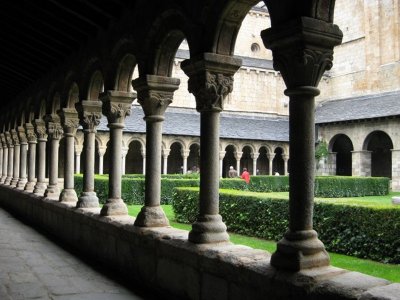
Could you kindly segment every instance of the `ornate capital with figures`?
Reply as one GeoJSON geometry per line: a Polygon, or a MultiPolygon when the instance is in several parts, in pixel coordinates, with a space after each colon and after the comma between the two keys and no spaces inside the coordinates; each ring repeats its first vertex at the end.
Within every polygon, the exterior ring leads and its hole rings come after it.
{"type": "Polygon", "coordinates": [[[76,104],[76,108],[79,116],[79,119],[80,123],[85,131],[94,132],[96,132],[96,129],[100,122],[102,115],[102,105],[101,101],[84,100],[76,104]]]}
{"type": "Polygon", "coordinates": [[[178,89],[180,83],[180,79],[163,76],[151,75],[146,75],[145,77],[137,79],[131,82],[133,87],[137,92],[138,102],[142,107],[146,117],[146,121],[152,121],[163,120],[163,116],[168,106],[172,103],[173,99],[173,95],[174,91],[178,89]]]}
{"type": "Polygon", "coordinates": [[[240,67],[241,65],[241,60],[235,57],[222,55],[211,53],[204,53],[202,57],[195,59],[186,60],[182,62],[181,66],[183,70],[189,78],[188,85],[188,90],[196,97],[196,108],[199,112],[206,111],[222,111],[225,97],[233,90],[233,76],[240,67]]]}
{"type": "Polygon", "coordinates": [[[26,132],[26,136],[29,143],[36,143],[37,141],[37,135],[36,137],[34,126],[30,123],[29,123],[24,124],[24,125],[26,132]]]}
{"type": "Polygon", "coordinates": [[[15,129],[11,129],[11,135],[14,146],[18,146],[20,145],[19,136],[18,138],[18,133],[15,129]]]}
{"type": "Polygon", "coordinates": [[[283,25],[277,27],[264,30],[261,35],[266,48],[271,49],[273,54],[273,61],[274,69],[281,72],[283,78],[288,89],[305,86],[317,87],[324,72],[332,68],[333,60],[333,48],[341,43],[343,34],[336,25],[312,18],[302,17],[299,19],[295,19],[283,25]]]}
{"type": "Polygon", "coordinates": [[[62,138],[63,136],[63,129],[60,123],[52,122],[48,122],[47,125],[49,138],[53,140],[58,140],[62,138]]]}
{"type": "Polygon", "coordinates": [[[103,114],[107,117],[109,125],[112,124],[119,124],[123,125],[125,121],[125,118],[131,114],[131,108],[133,100],[136,98],[136,93],[130,92],[112,91],[108,91],[103,93],[99,97],[103,104],[102,109],[103,114]]]}
{"type": "Polygon", "coordinates": [[[17,129],[18,134],[20,142],[20,144],[27,144],[28,141],[27,138],[26,134],[25,129],[23,126],[19,126],[17,129]]]}
{"type": "Polygon", "coordinates": [[[47,137],[48,137],[44,120],[40,119],[35,119],[34,122],[34,126],[37,139],[43,141],[47,141],[47,137]]]}
{"type": "Polygon", "coordinates": [[[7,143],[5,133],[1,133],[0,136],[1,143],[3,148],[6,148],[7,147],[7,143]]]}
{"type": "Polygon", "coordinates": [[[6,132],[5,133],[5,137],[7,146],[10,148],[14,147],[12,136],[10,132],[8,131],[6,132]]]}
{"type": "Polygon", "coordinates": [[[78,113],[75,108],[62,108],[59,112],[59,114],[65,135],[75,135],[77,129],[79,125],[79,120],[78,113]]]}

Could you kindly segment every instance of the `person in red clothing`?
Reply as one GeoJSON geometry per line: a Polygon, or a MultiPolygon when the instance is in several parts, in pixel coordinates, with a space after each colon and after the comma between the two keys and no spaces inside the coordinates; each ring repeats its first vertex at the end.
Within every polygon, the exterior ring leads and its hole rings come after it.
{"type": "Polygon", "coordinates": [[[247,168],[243,168],[243,171],[241,175],[241,178],[245,180],[248,185],[250,181],[250,175],[248,171],[247,172],[247,168]]]}

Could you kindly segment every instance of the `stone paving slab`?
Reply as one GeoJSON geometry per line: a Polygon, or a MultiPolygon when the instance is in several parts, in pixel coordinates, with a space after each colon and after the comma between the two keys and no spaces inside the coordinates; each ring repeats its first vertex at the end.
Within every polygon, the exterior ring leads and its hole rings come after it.
{"type": "Polygon", "coordinates": [[[0,207],[0,300],[32,299],[73,300],[129,300],[142,300],[157,299],[149,296],[142,296],[143,292],[136,293],[99,272],[81,260],[51,241],[45,236],[26,225],[0,207]]]}

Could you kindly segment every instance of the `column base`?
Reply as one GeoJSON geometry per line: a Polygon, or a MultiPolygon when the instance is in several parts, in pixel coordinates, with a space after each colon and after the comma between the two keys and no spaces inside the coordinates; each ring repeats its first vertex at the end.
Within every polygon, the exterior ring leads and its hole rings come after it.
{"type": "Polygon", "coordinates": [[[59,200],[61,202],[63,202],[74,203],[78,201],[78,198],[75,190],[73,189],[63,189],[60,195],[59,200]]]}
{"type": "Polygon", "coordinates": [[[33,192],[34,190],[34,189],[36,182],[30,182],[28,181],[25,186],[24,190],[28,192],[33,192]]]}
{"type": "Polygon", "coordinates": [[[229,242],[229,236],[227,232],[227,226],[223,223],[221,215],[217,214],[215,215],[198,215],[196,222],[192,224],[192,229],[189,233],[189,241],[193,243],[201,244],[206,243],[212,243],[229,242]]]}
{"type": "Polygon", "coordinates": [[[108,199],[106,203],[102,208],[100,214],[102,216],[109,216],[124,215],[128,215],[128,210],[126,205],[123,201],[122,199],[108,199]]]}
{"type": "Polygon", "coordinates": [[[279,269],[283,269],[291,271],[298,271],[313,268],[327,266],[330,264],[330,260],[329,255],[326,251],[323,243],[318,239],[316,230],[306,230],[304,231],[300,231],[294,232],[288,231],[283,238],[278,242],[276,251],[271,258],[271,265],[279,269]]]}
{"type": "Polygon", "coordinates": [[[45,197],[52,198],[58,198],[60,194],[60,191],[57,185],[51,185],[49,184],[44,194],[45,197]]]}
{"type": "Polygon", "coordinates": [[[4,184],[6,177],[7,176],[2,176],[0,179],[0,184],[4,184]]]}
{"type": "Polygon", "coordinates": [[[15,187],[19,190],[24,190],[27,183],[27,180],[25,179],[20,179],[17,184],[17,187],[15,187]]]}
{"type": "Polygon", "coordinates": [[[78,201],[76,207],[79,208],[95,208],[99,207],[99,200],[95,192],[82,192],[81,196],[78,199],[78,201]]]}
{"type": "Polygon", "coordinates": [[[33,193],[37,195],[39,195],[43,196],[45,192],[47,187],[46,183],[41,182],[37,182],[35,186],[34,187],[33,193]]]}
{"type": "Polygon", "coordinates": [[[13,187],[17,187],[17,186],[19,179],[20,178],[12,178],[11,183],[10,181],[10,186],[13,187]]]}
{"type": "Polygon", "coordinates": [[[6,185],[10,185],[11,181],[12,181],[12,177],[8,177],[8,175],[5,179],[4,184],[6,185]]]}
{"type": "Polygon", "coordinates": [[[156,206],[152,207],[148,206],[143,206],[140,211],[136,218],[134,225],[140,227],[162,227],[169,226],[169,221],[164,212],[161,206],[156,206]]]}

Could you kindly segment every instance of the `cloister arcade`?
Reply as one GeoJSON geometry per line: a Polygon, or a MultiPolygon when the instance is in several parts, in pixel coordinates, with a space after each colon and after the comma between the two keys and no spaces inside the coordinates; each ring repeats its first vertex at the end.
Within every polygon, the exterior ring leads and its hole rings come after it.
{"type": "MultiPolygon", "coordinates": [[[[377,285],[392,288],[387,281],[331,267],[329,256],[313,227],[314,148],[315,144],[314,101],[319,94],[318,85],[323,73],[333,66],[333,48],[341,43],[343,33],[333,22],[335,1],[265,1],[271,20],[271,27],[261,32],[265,47],[272,50],[275,68],[282,76],[287,88],[283,93],[289,97],[290,166],[289,227],[273,254],[229,243],[229,236],[219,211],[219,180],[225,168],[235,160],[238,168],[244,166],[253,171],[287,173],[289,156],[287,145],[251,144],[220,140],[220,114],[224,107],[224,100],[233,89],[233,76],[241,65],[241,60],[233,55],[237,33],[246,14],[258,1],[250,0],[211,1],[134,1],[125,7],[120,17],[110,22],[110,26],[99,30],[76,52],[42,78],[14,97],[0,114],[2,132],[0,154],[1,176],[0,199],[4,202],[87,254],[149,286],[169,292],[179,298],[208,299],[356,299],[377,285]],[[172,228],[160,204],[161,173],[175,172],[197,162],[197,150],[199,154],[200,179],[198,215],[189,233],[172,228]],[[187,40],[191,57],[180,64],[188,79],[188,91],[194,95],[197,111],[200,115],[200,135],[198,139],[180,141],[162,136],[162,128],[167,109],[181,81],[170,76],[175,54],[183,39],[187,40]],[[145,169],[145,194],[143,207],[135,219],[129,217],[127,207],[121,196],[121,175],[126,168],[145,169]],[[144,111],[145,133],[135,138],[124,134],[123,129],[135,98],[144,111]],[[96,147],[104,156],[99,155],[98,168],[109,173],[108,200],[100,207],[94,184],[96,147]],[[77,196],[74,186],[74,168],[83,172],[83,193],[77,196]],[[98,129],[103,114],[109,129],[109,140],[101,138],[98,129]],[[60,148],[61,138],[64,150],[63,187],[59,188],[60,148]],[[126,157],[133,157],[138,164],[126,164],[126,157]],[[131,81],[135,67],[139,75],[131,81]],[[82,133],[77,135],[78,125],[82,126],[82,133]],[[139,152],[143,159],[140,165],[139,152]]],[[[376,151],[374,139],[387,139],[379,134],[366,143],[366,151],[376,151]]],[[[353,139],[354,149],[360,148],[353,139]]]]}

